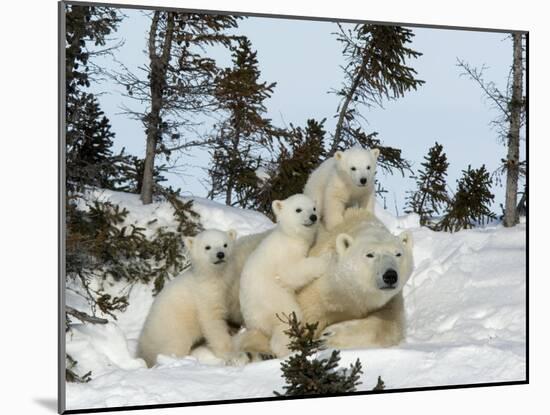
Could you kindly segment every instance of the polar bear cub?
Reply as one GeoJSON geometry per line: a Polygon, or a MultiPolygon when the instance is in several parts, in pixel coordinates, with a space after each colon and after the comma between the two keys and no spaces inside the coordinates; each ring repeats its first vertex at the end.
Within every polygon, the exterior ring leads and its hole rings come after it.
{"type": "Polygon", "coordinates": [[[347,207],[356,206],[366,209],[374,213],[375,196],[374,191],[374,181],[379,149],[370,150],[359,147],[354,147],[345,151],[337,151],[332,158],[325,160],[309,177],[304,189],[304,193],[317,202],[317,205],[322,222],[329,231],[343,221],[344,213],[347,207]]]}
{"type": "Polygon", "coordinates": [[[193,345],[204,338],[212,351],[216,356],[227,361],[236,357],[232,340],[226,320],[228,316],[228,292],[235,278],[232,263],[232,252],[236,234],[232,229],[228,233],[213,229],[204,231],[193,237],[185,237],[185,245],[190,254],[191,267],[181,275],[172,280],[157,296],[150,310],[139,338],[138,347],[138,356],[144,359],[149,367],[154,365],[159,354],[174,355],[179,357],[188,355],[193,345]]]}
{"type": "Polygon", "coordinates": [[[289,352],[287,345],[290,341],[284,332],[288,326],[278,318],[295,311],[299,320],[302,314],[296,300],[295,291],[306,285],[320,275],[328,262],[327,257],[313,258],[306,257],[315,239],[318,220],[315,203],[305,195],[296,194],[283,201],[273,201],[272,208],[277,220],[277,226],[258,246],[251,254],[245,264],[241,275],[240,288],[240,299],[241,309],[247,330],[261,332],[268,338],[271,351],[278,357],[286,356],[289,352]]]}

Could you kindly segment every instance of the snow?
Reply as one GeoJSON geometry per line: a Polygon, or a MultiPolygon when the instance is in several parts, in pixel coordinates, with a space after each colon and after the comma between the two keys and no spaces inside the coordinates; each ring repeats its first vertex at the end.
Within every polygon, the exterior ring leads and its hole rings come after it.
{"type": "Polygon", "coordinates": [[[377,203],[375,205],[375,215],[392,233],[397,234],[404,230],[408,229],[417,228],[420,226],[420,217],[416,214],[412,214],[401,216],[394,216],[388,211],[383,208],[381,204],[377,203]]]}
{"type": "Polygon", "coordinates": [[[259,180],[260,178],[260,181],[265,182],[269,180],[271,178],[269,174],[265,168],[263,167],[259,167],[255,172],[256,175],[259,180]]]}
{"type": "MultiPolygon", "coordinates": [[[[157,202],[147,205],[143,205],[138,195],[111,191],[102,189],[89,191],[88,200],[108,201],[126,208],[129,212],[124,225],[134,224],[145,228],[145,236],[151,236],[160,227],[165,227],[169,230],[175,230],[177,226],[173,216],[173,209],[169,203],[163,202],[157,202]]],[[[239,236],[262,232],[272,227],[273,223],[264,215],[258,212],[222,205],[206,198],[192,197],[194,210],[200,214],[200,221],[204,228],[214,228],[226,231],[232,229],[236,230],[239,236]]],[[[186,197],[182,199],[186,201],[190,199],[186,197]]]]}
{"type": "MultiPolygon", "coordinates": [[[[494,225],[450,234],[419,227],[417,215],[397,217],[377,206],[376,214],[392,232],[397,233],[409,228],[414,238],[415,271],[404,289],[408,330],[405,342],[391,349],[343,350],[341,366],[347,366],[359,358],[364,368],[360,390],[371,390],[380,374],[388,389],[525,380],[526,373],[526,223],[511,228],[494,225]]],[[[109,289],[114,294],[129,291],[130,305],[124,313],[117,313],[117,319],[104,326],[76,325],[67,335],[67,350],[78,363],[82,373],[92,369],[92,381],[86,384],[67,383],[67,409],[192,402],[273,396],[273,390],[281,391],[284,382],[280,375],[280,360],[258,362],[239,367],[224,366],[204,348],[197,349],[192,356],[178,359],[164,355],[156,367],[147,370],[142,360],[134,358],[137,338],[152,301],[152,287],[138,284],[131,286],[113,282],[109,289]]],[[[263,214],[229,207],[204,199],[195,198],[195,205],[204,226],[236,230],[241,235],[263,231],[274,225],[263,214]]],[[[146,226],[150,230],[156,226],[173,226],[171,207],[164,202],[143,206],[135,195],[103,191],[94,195],[124,206],[130,211],[128,221],[146,226]],[[155,217],[155,223],[147,225],[155,217]]],[[[67,304],[82,309],[85,305],[80,297],[68,291],[67,304]]],[[[331,353],[323,350],[321,356],[331,353]]]]}

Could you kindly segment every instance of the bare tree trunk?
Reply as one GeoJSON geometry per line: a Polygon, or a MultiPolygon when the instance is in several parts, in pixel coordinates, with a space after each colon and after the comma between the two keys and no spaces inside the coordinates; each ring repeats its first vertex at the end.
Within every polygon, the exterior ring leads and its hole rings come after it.
{"type": "Polygon", "coordinates": [[[513,36],[513,65],[512,70],[513,74],[512,95],[510,106],[510,127],[508,135],[507,172],[505,203],[504,224],[505,227],[511,227],[518,223],[517,204],[519,169],[520,126],[521,124],[521,114],[523,103],[523,92],[522,88],[523,78],[522,45],[522,34],[516,33],[513,36]]]}
{"type": "Polygon", "coordinates": [[[152,198],[154,182],[154,162],[156,151],[156,146],[157,142],[155,134],[155,129],[150,126],[147,134],[146,149],[141,190],[141,199],[144,205],[152,203],[152,198]]]}
{"type": "Polygon", "coordinates": [[[333,156],[337,150],[341,137],[344,119],[350,103],[360,82],[361,77],[363,73],[363,68],[361,68],[353,81],[341,107],[338,119],[332,144],[328,154],[328,156],[333,156]]]}
{"type": "Polygon", "coordinates": [[[227,183],[226,196],[225,203],[227,206],[231,206],[232,196],[233,180],[230,178],[229,178],[227,183]]]}
{"type": "Polygon", "coordinates": [[[155,11],[150,28],[148,49],[151,67],[150,74],[151,108],[149,114],[147,114],[147,136],[142,185],[141,194],[141,199],[144,205],[152,203],[152,199],[154,183],[154,165],[157,148],[158,140],[161,136],[161,112],[163,105],[162,95],[164,86],[166,82],[166,77],[167,67],[169,62],[174,28],[174,13],[168,12],[166,30],[164,36],[164,41],[161,56],[157,55],[155,42],[158,34],[158,25],[161,12],[155,11]]]}
{"type": "MultiPolygon", "coordinates": [[[[232,144],[233,158],[239,152],[240,138],[240,118],[237,114],[235,124],[235,137],[231,140],[232,144]]],[[[232,173],[228,178],[227,183],[226,196],[226,200],[225,202],[227,206],[232,206],[232,202],[234,182],[234,177],[232,173]]]]}

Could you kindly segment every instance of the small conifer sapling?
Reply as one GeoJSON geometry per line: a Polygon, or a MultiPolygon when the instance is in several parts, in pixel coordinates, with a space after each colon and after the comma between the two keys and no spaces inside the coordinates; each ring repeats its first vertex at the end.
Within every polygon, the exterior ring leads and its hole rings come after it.
{"type": "Polygon", "coordinates": [[[428,155],[424,157],[425,162],[421,163],[422,169],[417,170],[417,175],[411,177],[416,179],[417,189],[410,193],[407,202],[407,209],[406,213],[414,212],[420,216],[420,224],[424,226],[431,224],[431,220],[433,216],[439,214],[440,210],[450,201],[446,188],[446,180],[448,164],[446,155],[443,151],[443,146],[436,142],[434,146],[429,149],[428,155]]]}
{"type": "Polygon", "coordinates": [[[313,357],[322,345],[323,341],[315,338],[315,333],[318,323],[312,324],[307,323],[303,325],[298,320],[294,312],[287,317],[286,321],[289,327],[285,332],[291,340],[288,346],[292,353],[281,365],[282,375],[286,382],[283,393],[273,392],[277,396],[291,396],[325,394],[335,394],[353,392],[360,383],[359,378],[363,370],[359,359],[348,369],[340,369],[338,365],[340,360],[340,351],[333,350],[329,358],[318,359],[313,357]]]}
{"type": "Polygon", "coordinates": [[[450,204],[444,217],[438,224],[438,228],[447,231],[454,232],[464,229],[471,228],[478,224],[484,225],[489,219],[496,219],[495,213],[490,210],[490,205],[495,197],[491,192],[491,187],[492,181],[489,173],[484,165],[477,169],[472,169],[469,165],[467,170],[463,170],[463,175],[461,179],[457,181],[457,190],[450,204]]]}

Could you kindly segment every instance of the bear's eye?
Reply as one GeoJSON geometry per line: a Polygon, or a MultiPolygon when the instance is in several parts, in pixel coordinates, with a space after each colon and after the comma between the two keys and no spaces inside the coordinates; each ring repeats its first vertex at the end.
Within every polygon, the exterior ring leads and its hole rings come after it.
{"type": "Polygon", "coordinates": [[[372,253],[368,253],[366,256],[369,258],[374,258],[374,254],[372,253]]]}
{"type": "Polygon", "coordinates": [[[228,244],[226,243],[222,246],[225,248],[227,248],[228,244]]]}
{"type": "Polygon", "coordinates": [[[396,255],[396,257],[400,257],[403,255],[400,253],[396,253],[395,257],[396,255]]]}
{"type": "Polygon", "coordinates": [[[371,168],[371,166],[367,166],[367,170],[370,170],[371,168]]]}
{"type": "Polygon", "coordinates": [[[316,208],[314,206],[313,211],[316,211],[316,208]]]}
{"type": "Polygon", "coordinates": [[[297,208],[296,211],[298,213],[302,212],[302,209],[301,208],[297,208]]]}
{"type": "Polygon", "coordinates": [[[205,250],[209,250],[212,248],[210,246],[206,246],[205,249],[205,250]]]}
{"type": "Polygon", "coordinates": [[[356,171],[356,167],[351,167],[351,171],[356,171]]]}

